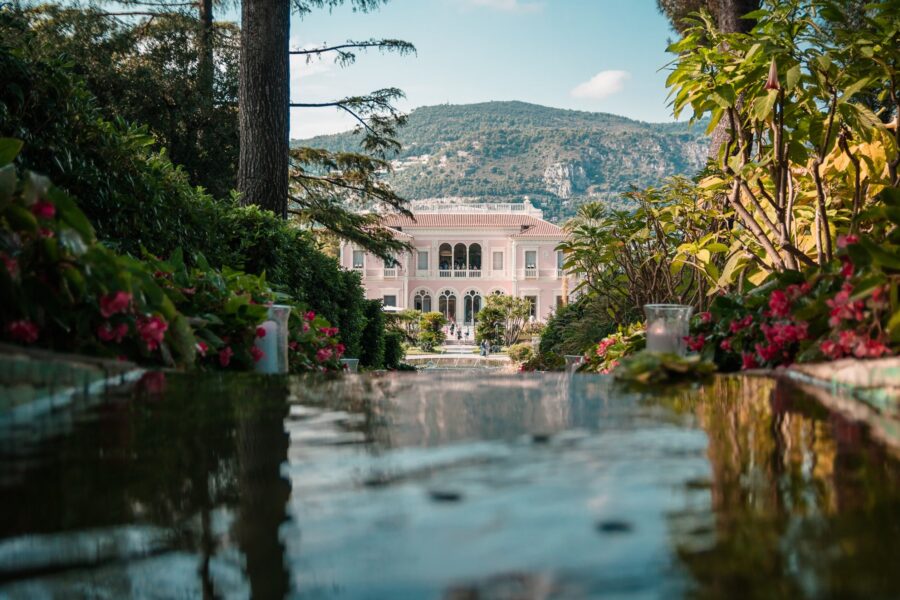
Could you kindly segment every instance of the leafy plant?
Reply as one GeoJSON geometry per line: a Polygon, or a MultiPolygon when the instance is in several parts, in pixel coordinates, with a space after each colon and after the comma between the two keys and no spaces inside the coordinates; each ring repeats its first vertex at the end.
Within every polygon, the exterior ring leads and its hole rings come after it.
{"type": "Polygon", "coordinates": [[[531,304],[527,299],[498,294],[491,294],[485,298],[484,307],[476,314],[475,342],[486,340],[493,345],[510,346],[518,341],[523,329],[526,325],[531,311],[531,304]]]}
{"type": "Polygon", "coordinates": [[[446,336],[442,328],[447,324],[447,320],[441,312],[428,312],[421,315],[419,323],[418,344],[423,351],[428,352],[433,350],[444,343],[446,336]]]}
{"type": "Polygon", "coordinates": [[[517,363],[523,363],[529,361],[534,355],[533,349],[530,343],[520,343],[512,345],[507,348],[507,354],[511,360],[517,363]]]}
{"type": "MultiPolygon", "coordinates": [[[[18,174],[12,162],[22,145],[20,140],[0,137],[0,298],[0,336],[14,343],[104,356],[129,358],[144,364],[192,367],[250,369],[263,355],[253,342],[263,331],[257,326],[266,319],[268,305],[275,301],[292,303],[298,316],[304,309],[284,294],[273,291],[262,278],[231,269],[215,270],[199,255],[195,267],[187,266],[179,249],[166,261],[148,255],[145,261],[117,254],[97,241],[93,228],[74,200],[44,177],[27,171],[18,174]]],[[[291,365],[294,370],[337,370],[343,348],[336,338],[338,330],[311,312],[292,320],[291,365]]]]}

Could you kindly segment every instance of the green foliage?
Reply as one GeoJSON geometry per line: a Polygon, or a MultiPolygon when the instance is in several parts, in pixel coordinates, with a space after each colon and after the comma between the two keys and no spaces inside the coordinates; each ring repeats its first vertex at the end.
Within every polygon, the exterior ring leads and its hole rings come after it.
{"type": "Polygon", "coordinates": [[[405,357],[405,352],[404,335],[398,331],[388,331],[384,337],[384,368],[391,370],[395,370],[399,368],[405,357]]]}
{"type": "Polygon", "coordinates": [[[720,232],[724,223],[720,213],[701,204],[695,193],[695,185],[682,178],[673,178],[662,187],[630,192],[627,196],[637,204],[633,210],[613,210],[600,203],[585,204],[565,227],[570,237],[558,247],[566,256],[565,268],[584,276],[576,291],[583,289],[599,300],[599,314],[605,315],[611,325],[640,319],[643,304],[664,302],[695,305],[699,308],[705,304],[707,292],[719,279],[719,265],[728,251],[727,232],[720,232]]]}
{"type": "Polygon", "coordinates": [[[617,332],[606,337],[588,351],[585,356],[585,362],[579,370],[604,374],[609,373],[618,366],[623,358],[641,350],[646,346],[646,336],[643,324],[637,323],[624,327],[619,327],[617,332]]]}
{"type": "Polygon", "coordinates": [[[215,23],[211,39],[214,64],[213,81],[207,83],[202,76],[200,23],[192,15],[171,11],[160,11],[151,19],[118,19],[103,17],[100,10],[43,5],[38,8],[20,13],[21,26],[0,28],[12,44],[27,51],[32,58],[51,61],[62,57],[84,84],[98,108],[106,117],[146,125],[153,136],[167,151],[169,158],[184,169],[191,184],[202,186],[215,197],[227,197],[234,186],[238,155],[237,93],[238,89],[239,28],[231,23],[215,23]]]}
{"type": "Polygon", "coordinates": [[[419,323],[418,342],[419,348],[428,353],[444,343],[446,336],[442,328],[447,324],[447,320],[441,312],[428,312],[421,315],[419,323]]]}
{"type": "Polygon", "coordinates": [[[493,346],[497,345],[510,346],[518,341],[530,315],[531,305],[527,299],[497,294],[491,294],[485,298],[484,306],[476,316],[475,342],[486,340],[493,346]]]}
{"type": "Polygon", "coordinates": [[[606,298],[595,294],[588,294],[580,297],[575,301],[561,307],[550,317],[542,334],[539,350],[539,355],[554,354],[559,356],[583,354],[587,348],[614,331],[615,327],[606,311],[606,298]]]}
{"type": "MultiPolygon", "coordinates": [[[[170,162],[165,153],[156,151],[146,129],[106,120],[90,93],[64,60],[30,58],[0,46],[0,71],[6,75],[0,91],[0,129],[26,141],[26,145],[16,161],[23,166],[47,174],[73,196],[96,229],[99,238],[116,250],[140,257],[145,251],[164,258],[181,248],[186,262],[192,265],[201,254],[214,269],[226,266],[259,275],[265,273],[268,281],[277,285],[339,327],[349,356],[359,356],[364,323],[363,306],[364,296],[358,275],[340,269],[337,261],[321,253],[310,235],[255,207],[240,207],[233,200],[216,201],[190,184],[185,173],[170,162]]],[[[0,12],[0,31],[10,28],[10,14],[0,12]]]]}
{"type": "Polygon", "coordinates": [[[381,300],[365,300],[365,317],[366,323],[362,333],[361,350],[359,357],[361,366],[377,369],[384,368],[386,344],[385,337],[385,319],[381,300]]]}
{"type": "MultiPolygon", "coordinates": [[[[19,177],[13,164],[0,162],[0,317],[0,336],[14,343],[112,357],[125,357],[148,365],[250,369],[263,356],[254,343],[259,334],[256,326],[266,320],[269,302],[289,303],[298,315],[305,309],[287,296],[272,291],[263,278],[226,268],[220,271],[211,268],[200,255],[196,267],[188,268],[179,249],[166,262],[149,256],[146,262],[115,253],[97,241],[92,227],[70,196],[43,177],[25,170],[19,177]]],[[[337,370],[343,349],[328,321],[309,313],[304,323],[296,316],[291,324],[291,366],[293,370],[337,370]]],[[[0,138],[0,155],[4,162],[13,158],[21,144],[11,138],[0,138]]]]}
{"type": "Polygon", "coordinates": [[[512,361],[519,363],[523,363],[529,361],[534,356],[532,345],[529,343],[520,343],[518,344],[513,344],[507,348],[507,354],[512,361]]]}
{"type": "MultiPolygon", "coordinates": [[[[555,109],[519,102],[492,102],[472,105],[444,105],[419,108],[412,112],[397,138],[404,147],[396,156],[403,166],[387,176],[387,180],[400,196],[410,199],[459,196],[480,197],[492,201],[520,201],[524,194],[552,221],[562,220],[572,215],[579,204],[592,199],[621,204],[620,194],[635,186],[657,185],[668,175],[692,173],[703,165],[707,142],[701,128],[690,129],[683,124],[647,124],[612,115],[555,109]],[[427,164],[415,160],[427,154],[431,157],[427,164]],[[555,171],[555,162],[566,168],[555,171]]],[[[321,147],[333,152],[353,152],[358,141],[349,133],[293,142],[305,146],[321,147]]]]}
{"type": "MultiPolygon", "coordinates": [[[[681,39],[669,48],[679,56],[668,80],[676,116],[690,108],[694,118],[709,118],[710,128],[725,123],[729,137],[700,186],[710,200],[732,213],[732,228],[736,250],[731,274],[746,269],[748,280],[757,285],[773,271],[795,270],[816,264],[823,266],[834,258],[834,242],[885,185],[899,185],[900,131],[885,127],[900,107],[896,84],[900,77],[898,10],[894,2],[878,2],[861,11],[849,4],[842,5],[826,0],[767,1],[751,17],[757,21],[752,33],[721,34],[708,13],[695,14],[681,39]],[[881,115],[868,108],[876,98],[881,115]]],[[[728,286],[736,279],[722,281],[728,286]]]]}
{"type": "Polygon", "coordinates": [[[698,355],[683,357],[673,354],[663,354],[645,351],[641,351],[622,359],[620,364],[615,368],[613,375],[618,380],[641,384],[648,384],[669,383],[684,380],[693,380],[707,376],[715,372],[716,367],[714,363],[702,360],[698,355]]]}

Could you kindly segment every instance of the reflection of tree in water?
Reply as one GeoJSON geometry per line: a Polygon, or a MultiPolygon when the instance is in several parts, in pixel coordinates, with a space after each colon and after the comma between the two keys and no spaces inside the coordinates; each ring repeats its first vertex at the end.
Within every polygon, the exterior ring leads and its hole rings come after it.
{"type": "Polygon", "coordinates": [[[712,473],[710,493],[715,520],[711,530],[702,526],[707,508],[672,516],[670,521],[673,539],[679,555],[694,580],[697,597],[800,597],[827,596],[898,597],[900,582],[893,574],[895,558],[900,552],[900,469],[869,441],[859,425],[830,414],[792,385],[759,378],[721,378],[697,391],[677,393],[663,401],[680,411],[693,413],[709,437],[708,455],[712,473]]]}
{"type": "MultiPolygon", "coordinates": [[[[216,593],[209,563],[228,541],[212,531],[213,512],[222,507],[237,507],[233,527],[238,546],[246,558],[246,574],[256,597],[276,597],[287,592],[288,579],[277,529],[284,520],[289,487],[278,469],[287,456],[288,442],[283,423],[287,410],[285,382],[276,378],[170,376],[164,396],[140,396],[132,401],[110,403],[100,408],[96,419],[86,420],[65,437],[45,442],[40,454],[44,460],[26,470],[17,486],[0,490],[0,538],[31,533],[51,534],[137,524],[155,526],[168,534],[163,550],[184,550],[199,556],[197,588],[208,598],[216,593]]],[[[106,583],[128,589],[126,581],[106,583]]],[[[189,589],[192,582],[182,582],[189,589]]]]}

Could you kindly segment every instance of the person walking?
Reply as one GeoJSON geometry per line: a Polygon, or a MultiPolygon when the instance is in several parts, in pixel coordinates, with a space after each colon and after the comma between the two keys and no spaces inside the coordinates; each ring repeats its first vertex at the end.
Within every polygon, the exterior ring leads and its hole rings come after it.
{"type": "Polygon", "coordinates": [[[461,329],[457,329],[456,332],[456,334],[458,342],[461,342],[462,338],[462,333],[461,329]]]}

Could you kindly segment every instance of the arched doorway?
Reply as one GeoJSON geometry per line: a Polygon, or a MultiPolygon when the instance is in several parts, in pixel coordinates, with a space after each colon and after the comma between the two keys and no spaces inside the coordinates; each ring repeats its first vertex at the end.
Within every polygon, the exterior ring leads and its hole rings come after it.
{"type": "Polygon", "coordinates": [[[477,314],[481,309],[482,305],[482,295],[476,290],[470,290],[464,297],[464,325],[474,325],[477,314]]]}
{"type": "Polygon", "coordinates": [[[432,312],[432,298],[430,292],[426,290],[418,290],[414,296],[413,305],[414,309],[423,312],[432,312]]]}
{"type": "Polygon", "coordinates": [[[451,290],[444,290],[440,295],[438,299],[438,311],[440,312],[449,320],[456,320],[457,298],[455,293],[451,290]]]}
{"type": "Polygon", "coordinates": [[[468,247],[468,270],[481,270],[482,266],[482,250],[480,244],[474,243],[468,247]]]}
{"type": "Polygon", "coordinates": [[[461,243],[457,243],[454,247],[453,254],[453,270],[465,270],[467,263],[467,248],[465,244],[461,243]]]}
{"type": "Polygon", "coordinates": [[[438,264],[440,270],[451,270],[453,267],[453,251],[452,246],[448,243],[440,244],[439,251],[439,259],[438,264]]]}

